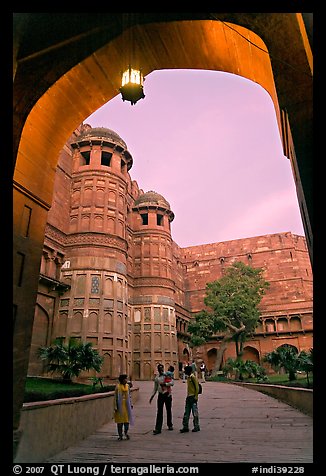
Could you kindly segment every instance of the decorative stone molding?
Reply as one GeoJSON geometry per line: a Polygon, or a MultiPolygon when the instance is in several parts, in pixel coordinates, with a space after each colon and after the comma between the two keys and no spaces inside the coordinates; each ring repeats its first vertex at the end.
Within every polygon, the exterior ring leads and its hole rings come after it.
{"type": "Polygon", "coordinates": [[[110,235],[102,233],[94,233],[90,232],[86,233],[85,232],[81,233],[76,233],[66,236],[66,246],[84,245],[88,245],[92,246],[96,245],[107,246],[117,248],[125,253],[126,253],[126,240],[110,235]]]}
{"type": "Polygon", "coordinates": [[[140,277],[135,279],[134,285],[136,288],[139,287],[147,286],[152,287],[157,287],[174,288],[174,281],[168,278],[157,277],[140,277]]]}
{"type": "Polygon", "coordinates": [[[45,243],[47,238],[52,240],[56,243],[63,247],[64,247],[66,243],[66,239],[67,235],[61,231],[49,224],[47,224],[45,228],[45,243]]]}

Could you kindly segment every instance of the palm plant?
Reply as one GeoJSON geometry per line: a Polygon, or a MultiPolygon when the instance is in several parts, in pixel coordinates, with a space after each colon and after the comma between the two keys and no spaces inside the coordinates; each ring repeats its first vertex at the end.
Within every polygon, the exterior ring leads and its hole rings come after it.
{"type": "Polygon", "coordinates": [[[264,358],[265,361],[271,364],[274,369],[279,370],[282,368],[288,373],[289,380],[291,381],[296,379],[296,373],[299,369],[299,359],[296,350],[293,346],[285,344],[273,351],[265,355],[264,358]]]}
{"type": "Polygon", "coordinates": [[[71,382],[73,377],[78,377],[82,371],[94,370],[100,372],[103,361],[103,357],[99,355],[98,351],[92,348],[92,344],[79,342],[74,338],[70,338],[68,344],[66,345],[63,338],[57,338],[54,342],[52,346],[38,348],[38,354],[39,358],[45,361],[47,371],[53,374],[57,373],[61,375],[64,382],[71,382]]]}
{"type": "Polygon", "coordinates": [[[245,363],[245,367],[249,378],[255,378],[257,382],[265,381],[268,380],[267,375],[266,377],[266,372],[265,368],[260,365],[256,362],[251,360],[246,360],[245,363]]]}
{"type": "Polygon", "coordinates": [[[244,376],[247,372],[245,362],[240,359],[236,359],[228,358],[224,367],[223,366],[223,371],[225,375],[231,372],[235,372],[235,375],[236,379],[243,380],[244,376]]]}
{"type": "Polygon", "coordinates": [[[224,375],[230,372],[235,371],[236,373],[236,377],[242,380],[246,377],[251,378],[255,378],[259,381],[266,380],[265,369],[255,362],[251,360],[244,361],[241,359],[236,359],[228,358],[226,364],[223,368],[224,375]]]}

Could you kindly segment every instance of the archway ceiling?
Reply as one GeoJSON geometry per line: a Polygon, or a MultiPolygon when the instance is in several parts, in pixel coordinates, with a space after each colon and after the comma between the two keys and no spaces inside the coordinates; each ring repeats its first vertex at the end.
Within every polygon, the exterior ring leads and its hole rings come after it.
{"type": "MultiPolygon", "coordinates": [[[[122,13],[21,13],[14,15],[14,41],[16,36],[20,39],[16,39],[17,58],[18,64],[14,87],[14,111],[18,114],[27,115],[33,104],[58,78],[78,63],[113,39],[121,34],[123,26],[122,13]]],[[[276,59],[273,65],[273,70],[276,83],[285,81],[284,87],[280,87],[278,92],[279,102],[283,104],[282,90],[287,90],[293,86],[293,74],[296,68],[303,71],[309,71],[305,51],[306,45],[302,45],[299,40],[292,40],[299,37],[297,13],[154,13],[138,13],[131,19],[138,24],[146,24],[158,22],[165,24],[172,21],[198,20],[216,18],[226,22],[240,25],[254,32],[265,42],[272,57],[276,59]],[[291,65],[293,69],[289,68],[287,64],[291,65]]],[[[171,49],[175,51],[175,44],[171,49]]]]}
{"type": "MultiPolygon", "coordinates": [[[[22,135],[14,179],[50,204],[52,191],[50,180],[60,151],[72,131],[88,116],[117,94],[120,83],[120,75],[125,66],[126,58],[125,40],[130,37],[125,33],[121,34],[121,14],[105,15],[100,23],[98,15],[92,16],[86,28],[85,17],[80,16],[79,37],[76,28],[76,22],[72,22],[71,39],[65,29],[60,29],[57,16],[50,24],[49,40],[45,42],[45,31],[36,45],[34,34],[19,51],[17,73],[15,80],[15,110],[14,126],[21,122],[42,90],[46,91],[31,112],[22,135]],[[34,71],[38,72],[38,78],[34,78],[34,71]],[[41,171],[39,163],[45,164],[41,171]],[[108,42],[109,35],[114,38],[108,42]],[[99,44],[105,45],[96,49],[99,44]]],[[[250,14],[213,14],[224,20],[231,20],[256,30],[268,42],[267,47],[258,35],[230,22],[229,26],[215,20],[197,20],[207,14],[163,14],[158,16],[160,23],[149,23],[155,19],[155,14],[142,15],[134,29],[136,53],[145,76],[156,69],[191,68],[209,69],[239,74],[260,84],[270,93],[278,112],[277,101],[269,56],[259,49],[268,50],[277,60],[272,60],[274,78],[278,83],[277,97],[289,108],[302,108],[302,101],[306,103],[305,109],[298,114],[299,122],[303,121],[308,108],[306,96],[310,94],[311,86],[306,75],[296,75],[296,68],[308,71],[311,65],[307,64],[307,57],[304,45],[293,42],[289,46],[285,37],[299,37],[293,30],[299,28],[294,14],[250,14]],[[173,15],[184,21],[170,21],[173,15]],[[193,20],[184,20],[189,15],[193,20]],[[249,41],[259,47],[252,46],[249,41]]],[[[42,29],[46,31],[46,21],[42,29]]]]}
{"type": "MultiPolygon", "coordinates": [[[[234,73],[253,80],[262,85],[271,95],[277,105],[276,95],[268,55],[260,50],[251,46],[247,41],[239,37],[236,32],[219,22],[205,21],[199,22],[173,22],[166,24],[153,24],[135,27],[133,35],[136,39],[134,61],[137,66],[141,67],[145,76],[154,70],[167,69],[204,69],[234,73]]],[[[78,100],[78,108],[85,109],[84,117],[118,94],[121,81],[121,73],[128,63],[125,43],[126,39],[122,36],[117,38],[94,53],[67,73],[61,81],[62,85],[62,90],[66,89],[66,94],[73,92],[78,100]],[[85,97],[79,92],[85,90],[85,97]]],[[[240,27],[232,26],[261,48],[266,50],[266,46],[256,35],[240,27]]]]}
{"type": "MultiPolygon", "coordinates": [[[[71,134],[85,118],[119,93],[121,73],[128,63],[129,58],[127,52],[130,40],[130,34],[119,36],[86,58],[61,77],[38,101],[31,112],[24,128],[15,173],[15,180],[35,193],[41,193],[45,201],[49,203],[52,190],[49,181],[56,164],[60,151],[71,134]],[[43,163],[42,170],[37,164],[43,163]],[[44,156],[48,160],[44,163],[44,156]]],[[[135,26],[132,35],[135,40],[135,57],[142,69],[145,76],[152,71],[162,69],[204,69],[228,72],[241,75],[262,85],[270,94],[278,110],[275,90],[269,56],[261,50],[266,50],[266,46],[258,36],[242,27],[233,25],[231,29],[223,23],[210,20],[204,21],[188,21],[150,24],[135,26]],[[259,47],[253,47],[243,36],[259,47]]]]}

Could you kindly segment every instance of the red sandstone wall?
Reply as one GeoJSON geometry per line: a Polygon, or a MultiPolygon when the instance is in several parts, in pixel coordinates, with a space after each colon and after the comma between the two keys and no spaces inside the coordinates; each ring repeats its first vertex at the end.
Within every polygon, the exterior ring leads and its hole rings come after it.
{"type": "Polygon", "coordinates": [[[69,215],[68,211],[70,207],[71,193],[72,161],[72,152],[69,144],[78,136],[80,128],[78,128],[68,141],[60,153],[56,170],[52,204],[48,214],[47,223],[57,228],[64,233],[68,233],[69,229],[69,215]]]}
{"type": "Polygon", "coordinates": [[[308,254],[304,238],[290,233],[280,233],[205,245],[195,246],[182,249],[183,255],[183,263],[186,268],[185,279],[185,291],[191,312],[197,312],[202,309],[206,283],[220,278],[225,268],[236,261],[241,261],[253,267],[259,267],[265,269],[264,278],[270,282],[270,287],[263,298],[261,305],[261,312],[291,309],[312,308],[312,273],[308,254]]]}
{"type": "MultiPolygon", "coordinates": [[[[152,296],[153,302],[165,298],[175,302],[176,327],[178,335],[178,361],[188,361],[192,357],[187,326],[192,315],[202,309],[206,283],[221,278],[226,267],[239,260],[254,267],[262,267],[265,271],[265,279],[270,282],[270,287],[260,304],[263,321],[254,340],[247,342],[245,354],[257,362],[263,354],[272,350],[283,342],[292,342],[299,350],[312,348],[312,273],[305,238],[291,233],[281,233],[182,248],[171,240],[169,224],[165,215],[164,227],[156,226],[154,212],[149,213],[150,231],[140,223],[140,215],[132,210],[134,202],[143,191],[126,171],[123,175],[126,193],[121,197],[118,167],[115,179],[116,199],[116,209],[114,213],[114,229],[103,228],[105,244],[106,232],[120,235],[121,244],[126,239],[126,254],[124,247],[112,249],[103,246],[101,241],[85,248],[83,252],[73,240],[68,240],[72,189],[72,150],[66,145],[60,155],[56,173],[53,201],[48,217],[41,273],[56,279],[65,258],[65,253],[72,258],[77,255],[80,267],[84,258],[87,262],[94,256],[93,263],[96,268],[96,260],[118,260],[127,264],[128,293],[129,302],[152,296]],[[292,318],[295,314],[299,316],[296,320],[292,318]],[[123,224],[120,234],[119,223],[123,224]]],[[[36,314],[35,326],[34,347],[44,340],[42,334],[50,336],[53,317],[53,294],[47,300],[42,298],[45,312],[36,314]]],[[[214,352],[218,346],[217,342],[211,342],[197,350],[197,358],[205,360],[209,369],[214,361],[214,352]]],[[[236,356],[232,343],[225,352],[224,359],[236,356]]],[[[97,201],[93,201],[92,216],[98,215],[97,201]]],[[[83,195],[79,198],[84,205],[88,198],[83,195]]],[[[77,135],[73,134],[69,142],[74,142],[77,135]]],[[[34,360],[30,368],[38,368],[34,360]]],[[[112,187],[112,179],[105,179],[110,181],[108,188],[112,187]]],[[[127,351],[132,350],[131,341],[127,351]]],[[[101,173],[101,165],[96,173],[101,173]]],[[[92,188],[97,187],[97,183],[92,184],[92,188]]],[[[93,219],[91,229],[96,224],[93,219]]],[[[81,190],[84,195],[84,182],[81,190]]],[[[130,307],[130,319],[133,312],[130,307]]]]}

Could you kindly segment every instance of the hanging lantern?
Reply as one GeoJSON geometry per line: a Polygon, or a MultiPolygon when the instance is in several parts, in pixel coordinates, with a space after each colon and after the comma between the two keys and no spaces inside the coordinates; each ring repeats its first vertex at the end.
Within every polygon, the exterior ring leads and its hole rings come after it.
{"type": "Polygon", "coordinates": [[[140,70],[134,69],[130,65],[127,70],[123,72],[121,86],[119,90],[121,93],[123,101],[127,100],[131,102],[131,105],[136,104],[137,101],[145,97],[143,90],[143,83],[144,79],[142,74],[140,70]]]}

